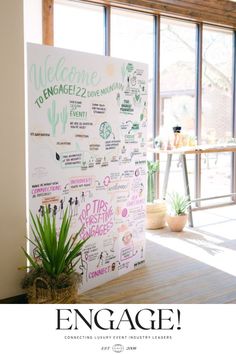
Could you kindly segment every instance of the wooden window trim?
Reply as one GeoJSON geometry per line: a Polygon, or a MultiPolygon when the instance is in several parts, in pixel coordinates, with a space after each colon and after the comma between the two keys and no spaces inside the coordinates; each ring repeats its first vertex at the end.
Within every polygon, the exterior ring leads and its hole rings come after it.
{"type": "Polygon", "coordinates": [[[236,2],[232,2],[224,0],[219,1],[215,0],[151,0],[79,0],[82,2],[104,5],[108,5],[116,7],[150,13],[156,15],[168,15],[173,17],[191,20],[201,23],[212,24],[236,29],[236,2]]]}
{"type": "MultiPolygon", "coordinates": [[[[180,19],[190,20],[198,23],[211,24],[220,26],[232,29],[236,29],[236,2],[232,2],[224,0],[219,1],[215,0],[159,0],[155,1],[151,0],[80,0],[79,2],[94,4],[99,4],[105,6],[112,6],[130,10],[135,10],[141,12],[149,13],[155,15],[166,15],[180,19]]],[[[54,24],[53,17],[54,9],[54,0],[42,0],[43,16],[43,44],[50,45],[54,45],[54,24]]],[[[73,2],[77,0],[69,0],[73,2]]]]}
{"type": "Polygon", "coordinates": [[[54,10],[54,0],[42,0],[42,12],[43,16],[42,23],[42,35],[43,33],[42,43],[46,45],[50,45],[53,46],[54,44],[54,14],[53,16],[54,10]]]}

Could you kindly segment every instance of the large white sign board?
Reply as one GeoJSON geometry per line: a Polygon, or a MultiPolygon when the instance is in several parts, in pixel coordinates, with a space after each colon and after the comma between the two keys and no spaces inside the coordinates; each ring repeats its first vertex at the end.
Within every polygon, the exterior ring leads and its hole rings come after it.
{"type": "Polygon", "coordinates": [[[147,96],[147,65],[106,57],[33,44],[28,44],[27,68],[28,84],[28,101],[29,207],[32,212],[42,217],[46,204],[56,216],[58,227],[66,207],[72,217],[71,233],[78,231],[83,223],[84,229],[81,239],[91,236],[81,254],[77,269],[82,275],[81,291],[87,290],[139,267],[144,263],[145,243],[145,228],[144,224],[146,191],[146,152],[147,96]]]}

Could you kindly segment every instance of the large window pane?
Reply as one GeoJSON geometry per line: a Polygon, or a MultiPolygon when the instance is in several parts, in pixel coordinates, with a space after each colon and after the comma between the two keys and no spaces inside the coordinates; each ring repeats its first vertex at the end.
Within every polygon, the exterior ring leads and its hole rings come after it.
{"type": "Polygon", "coordinates": [[[131,11],[126,11],[114,8],[111,12],[111,55],[115,57],[146,63],[149,65],[149,76],[148,99],[148,138],[153,138],[153,90],[154,68],[154,18],[153,16],[131,11]]]}
{"type": "Polygon", "coordinates": [[[71,1],[62,1],[56,0],[54,8],[54,45],[58,47],[93,53],[98,54],[104,54],[104,8],[101,6],[97,6],[78,3],[71,1]]]}
{"type": "MultiPolygon", "coordinates": [[[[202,90],[202,143],[213,144],[217,143],[220,144],[230,141],[232,134],[232,80],[233,58],[233,32],[208,26],[204,26],[203,33],[203,67],[202,90]]],[[[231,193],[231,153],[225,153],[223,154],[209,154],[202,157],[202,196],[211,196],[231,193]]]]}
{"type": "MultiPolygon", "coordinates": [[[[180,125],[182,128],[182,133],[187,134],[194,139],[195,137],[196,79],[196,32],[197,30],[196,25],[188,22],[169,19],[162,17],[161,22],[160,61],[160,98],[161,102],[160,131],[160,138],[166,144],[173,139],[173,126],[180,125]]],[[[172,170],[169,183],[170,189],[178,189],[182,194],[183,190],[182,165],[177,154],[173,156],[172,170]]],[[[191,193],[193,196],[194,190],[194,175],[195,159],[194,155],[190,155],[187,162],[188,164],[191,193]]],[[[163,170],[165,167],[166,158],[161,155],[161,175],[160,182],[163,183],[163,170]]]]}

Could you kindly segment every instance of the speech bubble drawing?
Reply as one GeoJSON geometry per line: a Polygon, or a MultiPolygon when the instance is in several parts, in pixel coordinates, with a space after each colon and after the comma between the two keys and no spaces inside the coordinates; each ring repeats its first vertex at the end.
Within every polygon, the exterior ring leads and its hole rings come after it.
{"type": "Polygon", "coordinates": [[[83,154],[80,152],[78,152],[74,151],[76,152],[71,152],[63,153],[60,157],[61,163],[61,167],[64,168],[73,168],[80,167],[82,162],[83,154]]]}

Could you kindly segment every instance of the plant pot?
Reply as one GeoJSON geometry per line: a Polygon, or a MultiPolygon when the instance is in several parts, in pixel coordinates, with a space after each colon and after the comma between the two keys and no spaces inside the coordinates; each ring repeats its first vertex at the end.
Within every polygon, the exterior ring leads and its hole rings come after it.
{"type": "Polygon", "coordinates": [[[27,296],[29,304],[58,304],[56,303],[66,304],[75,303],[75,300],[78,293],[78,283],[74,281],[74,284],[71,284],[66,287],[58,289],[50,287],[46,279],[38,277],[34,279],[33,285],[27,288],[27,296]]]}
{"type": "Polygon", "coordinates": [[[147,203],[146,208],[146,229],[159,229],[165,227],[166,221],[166,205],[165,201],[161,200],[158,200],[153,203],[147,203]]]}
{"type": "Polygon", "coordinates": [[[181,232],[185,226],[187,221],[188,215],[186,214],[182,215],[174,215],[176,216],[167,215],[166,220],[169,227],[171,231],[176,232],[181,232]]]}

